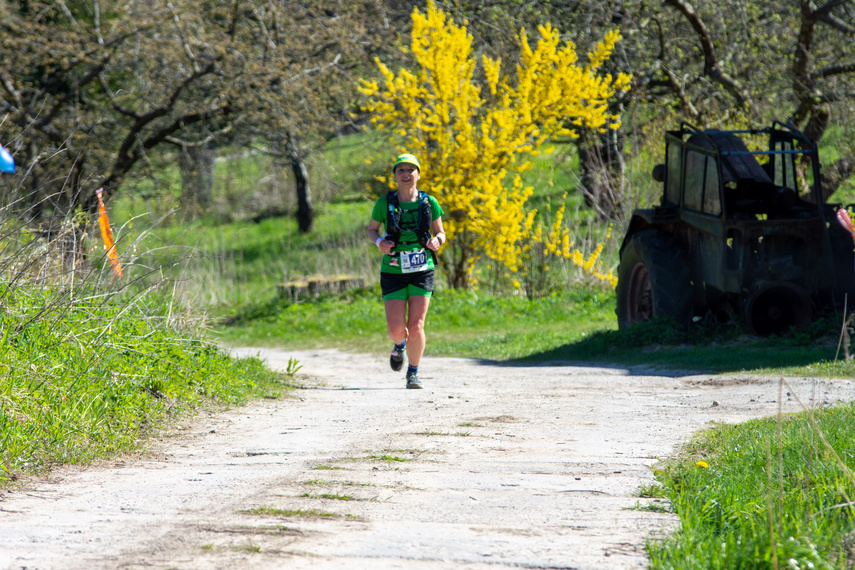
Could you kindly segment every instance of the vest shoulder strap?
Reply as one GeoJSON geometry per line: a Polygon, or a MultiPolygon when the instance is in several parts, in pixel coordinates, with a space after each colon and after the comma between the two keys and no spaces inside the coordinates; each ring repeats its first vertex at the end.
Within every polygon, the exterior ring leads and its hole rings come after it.
{"type": "MultiPolygon", "coordinates": [[[[386,227],[387,239],[389,239],[397,244],[399,240],[402,229],[400,226],[403,212],[396,191],[391,191],[386,194],[387,202],[387,220],[386,227]]],[[[419,221],[418,226],[414,230],[417,235],[419,244],[424,246],[430,238],[430,230],[432,223],[432,215],[429,197],[425,192],[419,191],[418,195],[419,209],[419,221]]]]}

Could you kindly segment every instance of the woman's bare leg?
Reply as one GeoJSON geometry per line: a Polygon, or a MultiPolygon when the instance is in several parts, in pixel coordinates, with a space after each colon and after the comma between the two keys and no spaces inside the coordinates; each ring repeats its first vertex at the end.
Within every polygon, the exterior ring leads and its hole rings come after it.
{"type": "Polygon", "coordinates": [[[406,328],[408,333],[407,350],[408,361],[411,366],[418,366],[424,351],[426,342],[424,327],[427,313],[430,301],[430,297],[417,296],[409,297],[408,306],[408,312],[406,328]]]}
{"type": "Polygon", "coordinates": [[[407,320],[407,300],[392,299],[384,301],[384,305],[387,324],[387,331],[390,338],[396,345],[399,345],[408,339],[407,320]]]}

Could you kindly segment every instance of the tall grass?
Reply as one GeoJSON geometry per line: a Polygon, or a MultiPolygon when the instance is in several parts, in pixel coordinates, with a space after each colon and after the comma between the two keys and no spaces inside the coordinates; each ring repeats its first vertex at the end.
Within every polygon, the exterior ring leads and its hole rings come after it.
{"type": "Polygon", "coordinates": [[[86,462],[134,448],[141,438],[157,432],[169,420],[202,405],[240,403],[255,395],[279,392],[285,388],[284,378],[267,370],[255,359],[235,360],[190,330],[198,321],[186,318],[184,308],[176,304],[168,282],[157,279],[157,273],[132,264],[125,268],[126,281],[115,281],[96,241],[79,240],[81,234],[73,229],[47,240],[8,220],[2,227],[0,258],[0,486],[24,472],[35,472],[59,463],[86,462]]]}
{"type": "MultiPolygon", "coordinates": [[[[136,227],[129,227],[123,239],[140,243],[139,265],[162,269],[163,275],[175,281],[175,293],[186,305],[221,314],[227,314],[244,305],[276,296],[281,285],[310,276],[321,275],[327,276],[348,275],[371,281],[377,280],[374,264],[376,251],[367,240],[365,232],[371,204],[366,201],[319,205],[314,231],[308,234],[299,232],[295,221],[290,217],[271,217],[256,222],[242,221],[212,225],[200,220],[174,226],[157,227],[140,232],[136,227]]],[[[134,223],[138,225],[147,218],[140,218],[134,223]]]]}
{"type": "Polygon", "coordinates": [[[666,495],[681,521],[680,529],[669,539],[648,544],[652,568],[710,569],[764,568],[809,569],[849,569],[855,562],[855,501],[855,405],[849,403],[834,409],[812,410],[793,416],[782,416],[716,428],[695,439],[680,461],[668,464],[656,472],[666,495]]]}

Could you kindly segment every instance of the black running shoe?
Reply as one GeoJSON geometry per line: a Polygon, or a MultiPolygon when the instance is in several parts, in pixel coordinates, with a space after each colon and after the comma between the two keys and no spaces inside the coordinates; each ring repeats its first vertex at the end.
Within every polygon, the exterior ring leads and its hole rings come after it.
{"type": "Polygon", "coordinates": [[[407,379],[406,388],[409,389],[422,389],[423,387],[418,375],[417,371],[408,371],[406,375],[406,381],[407,379]]]}
{"type": "Polygon", "coordinates": [[[400,371],[403,365],[405,349],[403,348],[400,349],[395,346],[392,351],[390,357],[390,365],[393,371],[400,371]]]}

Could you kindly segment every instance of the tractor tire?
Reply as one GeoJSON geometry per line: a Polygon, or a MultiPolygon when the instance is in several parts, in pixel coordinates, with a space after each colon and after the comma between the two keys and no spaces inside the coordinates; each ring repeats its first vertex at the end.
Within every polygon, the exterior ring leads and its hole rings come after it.
{"type": "Polygon", "coordinates": [[[685,252],[674,238],[659,229],[647,229],[631,236],[622,251],[618,271],[617,297],[616,310],[619,328],[623,330],[633,325],[659,317],[669,318],[677,325],[682,327],[690,324],[693,315],[692,292],[690,269],[685,252]]]}

